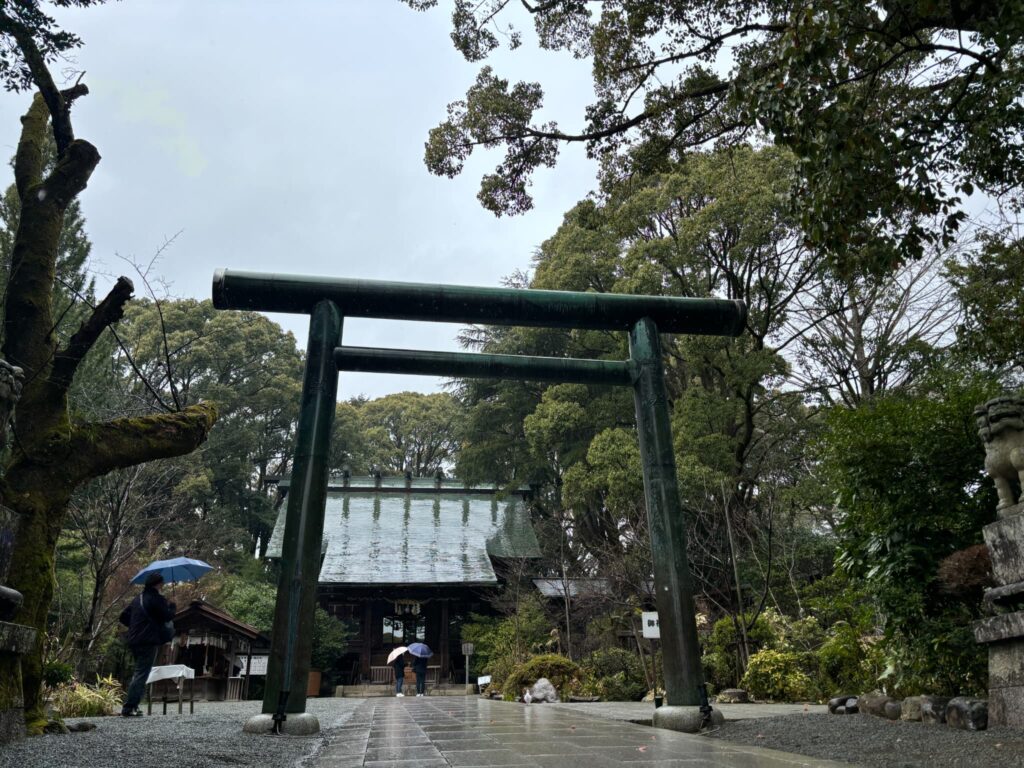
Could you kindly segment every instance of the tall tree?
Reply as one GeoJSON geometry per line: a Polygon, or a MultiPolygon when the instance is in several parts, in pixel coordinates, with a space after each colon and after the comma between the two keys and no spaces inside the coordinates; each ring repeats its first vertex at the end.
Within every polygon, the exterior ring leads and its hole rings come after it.
{"type": "MultiPolygon", "coordinates": [[[[513,50],[523,42],[517,24],[533,24],[540,47],[592,60],[596,99],[586,108],[585,125],[575,132],[537,118],[545,99],[542,83],[508,81],[485,65],[464,98],[448,105],[448,118],[430,133],[425,158],[429,170],[440,175],[458,175],[475,147],[506,149],[502,162],[482,180],[478,198],[495,213],[518,213],[533,206],[528,190],[533,170],[555,164],[562,143],[584,142],[590,155],[606,159],[606,171],[616,179],[646,170],[660,159],[715,142],[741,141],[762,130],[801,159],[794,198],[808,235],[835,254],[885,268],[907,256],[920,256],[927,241],[951,236],[963,217],[960,200],[977,186],[992,194],[1020,191],[1024,147],[1018,139],[1024,122],[1024,68],[1021,60],[1024,6],[1021,0],[884,0],[875,4],[843,0],[823,3],[636,0],[452,1],[453,43],[468,61],[484,61],[505,39],[513,50]],[[933,215],[944,218],[938,234],[921,222],[933,215]]],[[[437,0],[403,0],[420,11],[437,5],[437,0]]]]}
{"type": "Polygon", "coordinates": [[[368,459],[373,466],[387,473],[398,474],[409,470],[414,476],[428,476],[439,470],[445,470],[454,464],[458,449],[462,414],[461,405],[452,395],[445,393],[424,394],[412,392],[401,392],[366,402],[359,407],[368,459]]]}
{"type": "MultiPolygon", "coordinates": [[[[0,500],[17,513],[18,528],[11,568],[12,585],[26,596],[18,619],[40,631],[36,649],[22,660],[24,704],[30,731],[37,731],[45,722],[41,700],[43,636],[53,591],[53,569],[56,545],[64,526],[68,502],[77,486],[113,470],[190,452],[204,441],[217,416],[213,406],[201,403],[181,410],[102,422],[80,422],[69,411],[69,391],[81,363],[106,329],[120,319],[134,288],[128,278],[120,278],[107,296],[94,308],[67,342],[60,346],[53,330],[57,324],[52,297],[65,213],[87,184],[101,157],[93,145],[74,136],[70,113],[73,102],[88,92],[81,82],[65,90],[58,89],[45,63],[73,44],[74,37],[58,30],[33,1],[0,6],[0,76],[8,87],[19,89],[34,87],[38,91],[24,116],[14,164],[15,185],[20,202],[20,215],[12,246],[11,269],[4,312],[3,357],[25,370],[25,384],[18,407],[13,449],[0,477],[0,500]],[[56,163],[46,171],[44,150],[51,130],[56,149],[56,163]]],[[[17,674],[13,662],[3,661],[0,676],[8,683],[0,689],[8,692],[17,674]]]]}

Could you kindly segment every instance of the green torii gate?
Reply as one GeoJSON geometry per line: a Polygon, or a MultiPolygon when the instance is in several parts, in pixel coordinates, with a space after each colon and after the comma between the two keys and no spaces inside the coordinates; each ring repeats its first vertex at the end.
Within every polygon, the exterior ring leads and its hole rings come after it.
{"type": "Polygon", "coordinates": [[[659,712],[671,728],[670,708],[699,705],[703,683],[683,515],[680,503],[658,332],[739,336],[745,327],[746,307],[742,301],[422,284],[217,270],[213,277],[213,300],[215,308],[309,314],[310,328],[286,520],[263,713],[245,725],[248,731],[312,732],[319,728],[316,718],[304,712],[328,479],[327,455],[335,410],[339,370],[626,385],[633,386],[651,543],[667,702],[659,712]],[[630,359],[615,361],[341,347],[344,316],[440,322],[618,330],[629,332],[630,359]]]}

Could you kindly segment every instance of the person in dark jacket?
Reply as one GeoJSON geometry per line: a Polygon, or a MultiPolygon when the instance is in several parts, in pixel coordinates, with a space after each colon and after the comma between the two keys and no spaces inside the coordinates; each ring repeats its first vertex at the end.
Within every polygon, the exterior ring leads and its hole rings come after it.
{"type": "Polygon", "coordinates": [[[170,639],[166,634],[166,623],[172,620],[176,610],[175,604],[167,601],[159,592],[164,580],[160,573],[152,573],[146,578],[144,590],[121,614],[120,622],[128,627],[127,643],[135,661],[134,673],[128,689],[121,713],[123,717],[142,716],[142,712],[138,708],[145,690],[146,681],[154,664],[159,647],[170,639]]]}
{"type": "Polygon", "coordinates": [[[412,667],[416,677],[416,697],[424,696],[425,692],[425,684],[427,669],[427,658],[414,656],[412,667]]]}
{"type": "Polygon", "coordinates": [[[404,697],[403,688],[405,671],[407,664],[404,654],[400,654],[392,663],[394,671],[396,690],[396,697],[404,697]]]}

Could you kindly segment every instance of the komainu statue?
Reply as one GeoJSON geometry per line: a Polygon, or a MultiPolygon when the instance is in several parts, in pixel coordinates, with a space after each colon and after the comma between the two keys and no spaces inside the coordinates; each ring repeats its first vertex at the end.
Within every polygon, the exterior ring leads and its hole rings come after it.
{"type": "Polygon", "coordinates": [[[991,399],[974,410],[979,437],[984,441],[986,450],[985,469],[994,480],[998,494],[997,512],[1001,513],[1021,500],[1021,487],[1024,482],[1024,398],[1020,395],[1009,395],[991,399]]]}

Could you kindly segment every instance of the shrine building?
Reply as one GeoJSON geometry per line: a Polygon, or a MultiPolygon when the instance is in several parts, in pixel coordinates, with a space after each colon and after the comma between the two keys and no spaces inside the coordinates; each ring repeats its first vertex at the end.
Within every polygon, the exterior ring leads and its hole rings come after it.
{"type": "MultiPolygon", "coordinates": [[[[513,563],[541,555],[530,517],[528,488],[503,495],[496,486],[465,487],[462,482],[445,478],[381,477],[332,477],[327,496],[317,601],[328,613],[358,628],[341,669],[343,685],[390,685],[393,676],[385,658],[394,647],[424,641],[434,652],[428,667],[428,685],[466,682],[459,629],[470,613],[491,612],[487,600],[500,585],[500,573],[513,563]]],[[[286,505],[282,503],[268,549],[268,557],[280,558],[286,505]]],[[[282,493],[288,492],[287,478],[277,484],[282,493]]]]}

